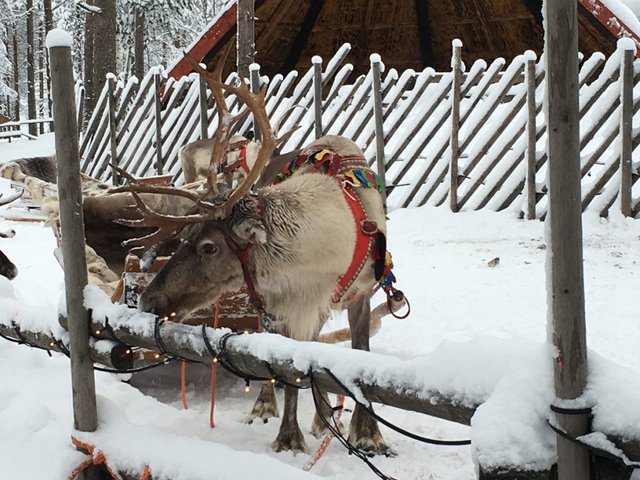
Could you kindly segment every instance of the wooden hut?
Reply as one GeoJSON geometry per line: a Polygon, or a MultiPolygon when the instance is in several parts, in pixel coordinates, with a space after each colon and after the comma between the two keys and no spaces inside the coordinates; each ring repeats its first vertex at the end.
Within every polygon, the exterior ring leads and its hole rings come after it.
{"type": "MultiPolygon", "coordinates": [[[[347,2],[332,0],[255,0],[256,19],[255,28],[256,60],[264,74],[270,75],[308,68],[313,54],[329,59],[343,43],[349,42],[352,47],[346,61],[353,64],[355,73],[360,74],[368,70],[370,53],[379,53],[387,67],[402,70],[409,68],[420,70],[429,66],[441,71],[450,69],[451,41],[456,38],[462,40],[464,47],[464,60],[469,63],[477,59],[491,60],[500,57],[509,60],[528,49],[540,54],[543,46],[542,0],[352,0],[347,2]]],[[[596,51],[608,54],[614,50],[616,41],[620,36],[631,36],[640,45],[639,36],[599,0],[577,0],[579,5],[579,45],[582,52],[588,55],[596,51]]],[[[236,39],[236,2],[230,2],[188,50],[195,57],[207,64],[215,63],[222,47],[236,39]]],[[[182,58],[169,67],[169,75],[177,78],[190,72],[191,68],[182,58]]],[[[225,73],[235,70],[235,58],[229,58],[225,73]]]]}

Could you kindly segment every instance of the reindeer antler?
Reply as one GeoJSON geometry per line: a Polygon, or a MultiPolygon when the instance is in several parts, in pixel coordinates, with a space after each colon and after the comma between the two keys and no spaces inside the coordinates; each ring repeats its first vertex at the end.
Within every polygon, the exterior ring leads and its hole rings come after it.
{"type": "MultiPolygon", "coordinates": [[[[226,218],[232,208],[255,184],[277,146],[286,141],[297,127],[277,139],[270,124],[265,104],[266,85],[257,93],[252,93],[242,77],[237,86],[224,84],[221,79],[224,58],[212,73],[207,71],[185,52],[185,57],[195,71],[201,75],[210,87],[218,109],[218,127],[214,140],[214,146],[208,170],[207,187],[202,193],[179,188],[145,184],[138,181],[122,169],[114,167],[128,181],[128,185],[111,191],[127,191],[132,194],[142,218],[134,220],[120,219],[118,223],[134,227],[158,227],[156,231],[149,235],[127,241],[126,245],[157,249],[158,244],[176,235],[187,225],[226,218]],[[223,201],[217,194],[217,168],[222,162],[228,151],[231,127],[251,111],[262,133],[262,140],[255,164],[247,176],[235,190],[223,201]],[[162,214],[149,207],[140,197],[140,193],[166,194],[184,197],[194,202],[194,206],[184,215],[178,216],[162,214]],[[224,91],[231,93],[244,102],[246,109],[235,115],[231,114],[226,103],[224,91]]],[[[230,48],[223,55],[226,59],[230,48]]]]}
{"type": "MultiPolygon", "coordinates": [[[[219,205],[203,201],[202,205],[210,210],[210,218],[217,219],[226,217],[235,203],[251,189],[258,179],[277,146],[286,141],[298,127],[296,127],[278,138],[274,134],[266,110],[266,99],[267,85],[263,86],[258,93],[252,92],[242,76],[237,86],[229,85],[222,82],[221,75],[224,60],[219,63],[213,73],[209,72],[204,69],[187,54],[184,55],[191,65],[205,80],[210,88],[218,106],[219,116],[219,127],[216,133],[216,139],[209,170],[209,184],[211,184],[211,178],[214,162],[221,162],[228,146],[228,137],[232,125],[251,111],[260,129],[262,136],[262,141],[255,164],[243,182],[237,187],[223,204],[219,205]],[[244,102],[247,108],[233,118],[221,113],[226,107],[223,90],[233,94],[244,102]],[[227,136],[225,145],[216,155],[216,149],[220,144],[219,140],[223,134],[227,136]],[[224,130],[220,137],[218,135],[221,131],[220,125],[223,125],[224,130]]],[[[223,53],[223,60],[227,56],[230,48],[223,53]]]]}
{"type": "Polygon", "coordinates": [[[222,73],[224,65],[233,45],[231,42],[223,51],[221,60],[217,64],[213,72],[208,72],[187,52],[184,53],[185,58],[192,67],[208,84],[217,107],[218,121],[218,126],[214,138],[214,147],[211,156],[208,170],[207,181],[210,192],[217,193],[216,181],[217,181],[218,166],[222,164],[225,157],[228,151],[228,146],[231,136],[232,126],[246,116],[250,110],[246,108],[236,115],[232,115],[227,105],[223,90],[222,73]]]}

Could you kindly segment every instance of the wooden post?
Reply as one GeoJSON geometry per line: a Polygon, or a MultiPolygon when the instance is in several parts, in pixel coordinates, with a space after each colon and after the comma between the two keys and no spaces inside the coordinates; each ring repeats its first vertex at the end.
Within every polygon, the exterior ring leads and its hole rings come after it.
{"type": "Polygon", "coordinates": [[[621,213],[625,216],[629,217],[633,215],[632,204],[632,128],[633,106],[633,94],[634,70],[633,65],[635,54],[635,44],[629,39],[623,39],[619,41],[619,46],[622,50],[622,59],[620,76],[621,86],[621,108],[620,131],[621,146],[620,167],[621,176],[620,193],[621,213]]]}
{"type": "MultiPolygon", "coordinates": [[[[249,66],[250,74],[250,88],[253,93],[258,93],[260,89],[260,67],[257,63],[253,63],[249,66]]],[[[253,114],[251,114],[251,122],[254,134],[254,138],[257,142],[261,140],[261,134],[259,126],[256,122],[253,114]]]]}
{"type": "MultiPolygon", "coordinates": [[[[587,379],[587,361],[584,296],[579,134],[577,12],[577,3],[564,0],[545,0],[544,18],[548,21],[545,36],[547,105],[545,105],[548,125],[549,189],[549,210],[547,218],[547,246],[548,264],[551,268],[547,290],[552,339],[555,348],[554,371],[556,398],[563,400],[576,399],[582,395],[587,379]]],[[[589,451],[559,435],[557,435],[558,480],[590,479],[589,451]]],[[[573,437],[588,433],[588,414],[556,414],[556,420],[559,427],[573,437]]]]}
{"type": "Polygon", "coordinates": [[[254,0],[237,0],[237,73],[244,78],[249,78],[249,66],[254,63],[255,51],[255,35],[254,31],[255,13],[255,9],[254,0]]]}
{"type": "Polygon", "coordinates": [[[155,109],[155,127],[156,133],[155,137],[156,143],[156,170],[158,176],[163,174],[162,140],[162,127],[161,108],[162,104],[161,93],[162,84],[161,81],[160,74],[157,70],[154,74],[154,79],[155,95],[154,99],[155,109]]]}
{"type": "Polygon", "coordinates": [[[202,76],[198,75],[199,87],[199,98],[200,132],[200,138],[204,140],[208,138],[208,118],[207,95],[207,86],[205,81],[202,76]]]}
{"type": "Polygon", "coordinates": [[[386,212],[387,207],[386,196],[386,174],[384,146],[384,138],[382,97],[381,74],[383,70],[383,65],[379,54],[372,54],[370,57],[370,62],[372,73],[372,91],[373,107],[375,127],[376,151],[376,166],[377,172],[383,184],[383,189],[381,193],[384,207],[386,212]]]}
{"type": "Polygon", "coordinates": [[[55,28],[47,35],[47,46],[50,54],[52,81],[53,115],[55,126],[55,138],[56,156],[58,163],[58,178],[61,228],[63,241],[62,248],[64,263],[66,299],[69,327],[72,387],[73,394],[74,425],[77,430],[91,432],[97,429],[97,415],[93,366],[89,349],[90,327],[88,315],[83,302],[83,294],[87,281],[87,271],[85,255],[85,241],[79,163],[78,142],[78,132],[75,106],[73,73],[71,59],[71,35],[55,28]]]}
{"type": "MultiPolygon", "coordinates": [[[[116,118],[115,91],[115,78],[111,73],[107,77],[108,99],[108,116],[110,141],[111,163],[115,166],[118,166],[117,143],[116,118]]],[[[120,181],[119,175],[114,166],[112,171],[112,181],[113,185],[118,185],[120,181]]]]}
{"type": "Polygon", "coordinates": [[[315,135],[317,139],[324,135],[322,120],[323,107],[322,90],[322,58],[316,55],[312,57],[312,61],[314,72],[313,80],[314,92],[314,115],[315,135]]]}
{"type": "Polygon", "coordinates": [[[526,102],[528,115],[527,120],[527,162],[526,185],[527,213],[526,218],[532,220],[536,218],[536,137],[537,133],[536,122],[536,101],[535,97],[536,85],[535,64],[536,58],[534,52],[528,51],[526,54],[525,79],[527,91],[527,98],[526,102]]]}
{"type": "Polygon", "coordinates": [[[453,54],[452,59],[452,77],[453,75],[451,94],[451,129],[450,148],[451,152],[450,167],[450,187],[449,192],[450,208],[453,213],[459,211],[458,198],[458,172],[459,142],[460,106],[461,85],[462,81],[461,56],[462,42],[456,38],[452,43],[453,54]]]}

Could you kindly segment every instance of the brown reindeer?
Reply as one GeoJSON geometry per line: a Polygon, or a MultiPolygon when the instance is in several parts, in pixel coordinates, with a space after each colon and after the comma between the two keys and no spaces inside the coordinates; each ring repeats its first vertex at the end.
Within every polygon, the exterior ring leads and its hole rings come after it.
{"type": "MultiPolygon", "coordinates": [[[[251,189],[279,143],[287,137],[275,139],[264,106],[265,90],[253,95],[242,81],[238,87],[222,84],[219,70],[213,75],[193,65],[207,81],[217,101],[220,120],[211,162],[216,166],[224,157],[229,144],[228,129],[235,119],[231,119],[224,100],[223,89],[240,97],[253,113],[260,127],[263,139],[253,169],[235,190],[224,193],[217,192],[215,169],[210,166],[206,192],[198,193],[175,189],[175,194],[192,200],[194,205],[189,214],[178,217],[160,214],[149,207],[139,197],[140,193],[158,192],[158,189],[134,184],[129,186],[145,218],[131,224],[160,227],[153,236],[142,239],[141,245],[148,247],[171,236],[185,226],[180,247],[143,293],[140,300],[140,309],[163,315],[174,313],[180,316],[214,303],[223,293],[235,291],[246,285],[256,306],[267,311],[278,319],[273,326],[275,330],[298,340],[315,340],[331,309],[349,308],[354,314],[349,316],[353,348],[368,349],[369,329],[369,296],[380,275],[379,262],[373,252],[384,253],[385,215],[381,198],[377,190],[358,183],[354,171],[373,177],[361,150],[351,141],[343,137],[329,136],[318,139],[302,151],[298,159],[317,159],[319,163],[296,160],[297,173],[283,172],[278,184],[251,189]]],[[[283,417],[278,436],[271,446],[275,450],[306,451],[307,447],[297,421],[297,388],[286,386],[283,417]]],[[[377,453],[389,453],[374,419],[357,405],[351,421],[350,439],[356,446],[377,453]]],[[[319,434],[321,421],[315,419],[314,433],[319,434]]]]}

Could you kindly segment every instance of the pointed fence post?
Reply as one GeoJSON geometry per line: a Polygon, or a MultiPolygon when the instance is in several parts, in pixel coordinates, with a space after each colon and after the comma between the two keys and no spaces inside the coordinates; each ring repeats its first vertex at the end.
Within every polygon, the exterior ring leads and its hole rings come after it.
{"type": "Polygon", "coordinates": [[[534,51],[526,51],[525,79],[527,92],[526,104],[528,116],[527,117],[527,168],[526,179],[527,219],[532,220],[536,218],[536,165],[537,161],[536,156],[536,137],[537,133],[536,120],[536,101],[535,97],[536,87],[536,80],[535,67],[536,57],[534,51]]]}
{"type": "Polygon", "coordinates": [[[97,415],[93,366],[89,349],[90,327],[88,315],[83,302],[84,289],[87,284],[87,272],[85,256],[85,244],[78,145],[78,127],[75,106],[73,72],[71,58],[72,35],[58,29],[52,29],[47,36],[47,47],[50,53],[52,84],[53,116],[55,127],[55,142],[58,171],[60,218],[63,242],[62,247],[65,277],[65,287],[68,319],[74,418],[74,425],[77,430],[88,432],[95,431],[97,427],[97,415]]]}
{"type": "Polygon", "coordinates": [[[385,211],[387,210],[386,193],[386,173],[385,175],[386,166],[384,148],[385,139],[384,135],[382,97],[382,88],[381,75],[384,68],[379,54],[372,54],[370,57],[370,64],[372,72],[372,91],[373,107],[375,127],[376,151],[376,165],[377,173],[381,180],[383,188],[381,194],[385,211]]]}
{"type": "Polygon", "coordinates": [[[208,138],[208,118],[207,95],[207,86],[205,81],[202,76],[198,75],[199,89],[199,109],[200,131],[200,139],[204,140],[208,138]]]}
{"type": "Polygon", "coordinates": [[[115,166],[118,166],[117,142],[116,119],[116,110],[115,87],[116,80],[114,75],[110,74],[107,76],[108,100],[108,111],[109,133],[110,142],[111,162],[114,167],[112,169],[112,182],[115,187],[120,183],[120,178],[115,166]]]}
{"type": "Polygon", "coordinates": [[[163,170],[162,125],[162,116],[161,112],[162,102],[162,83],[159,71],[155,71],[154,74],[155,101],[154,102],[155,109],[156,151],[156,171],[158,175],[163,175],[163,170]]]}
{"type": "Polygon", "coordinates": [[[460,103],[462,76],[462,67],[461,54],[462,42],[458,39],[454,39],[452,43],[453,54],[452,59],[452,71],[451,106],[451,128],[450,149],[451,153],[450,164],[450,187],[449,192],[450,208],[452,212],[459,212],[458,197],[458,192],[459,178],[458,180],[459,140],[460,112],[460,103]]]}
{"type": "MultiPolygon", "coordinates": [[[[250,77],[250,88],[253,93],[258,93],[260,89],[260,65],[256,63],[252,63],[249,67],[250,77]]],[[[261,140],[261,133],[258,125],[255,120],[255,118],[252,113],[252,123],[254,134],[254,139],[257,141],[261,140]]],[[[265,102],[266,104],[266,97],[265,102]]]]}
{"type": "Polygon", "coordinates": [[[312,61],[314,72],[313,82],[314,88],[314,104],[315,134],[316,138],[323,136],[324,132],[322,121],[323,106],[322,93],[322,58],[316,55],[312,57],[312,61]]]}
{"type": "Polygon", "coordinates": [[[633,97],[634,68],[635,44],[631,39],[626,38],[618,41],[618,48],[622,49],[622,59],[620,75],[621,87],[621,96],[620,100],[621,106],[620,133],[621,144],[620,163],[620,176],[621,180],[620,187],[621,214],[629,218],[633,215],[632,204],[632,152],[633,148],[632,141],[633,97]]]}
{"type": "MultiPolygon", "coordinates": [[[[547,220],[547,247],[548,264],[551,268],[547,287],[550,327],[554,349],[554,373],[556,398],[568,409],[555,409],[557,426],[573,438],[589,432],[589,411],[569,407],[581,405],[570,403],[583,394],[587,379],[587,357],[585,317],[582,228],[582,209],[579,134],[577,2],[562,0],[544,0],[544,17],[547,21],[545,36],[547,102],[545,106],[548,125],[548,170],[549,206],[547,220]]],[[[557,434],[557,449],[558,480],[590,479],[590,455],[589,450],[557,434]]]]}

